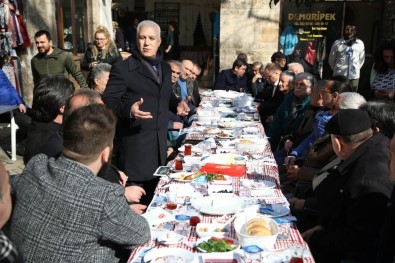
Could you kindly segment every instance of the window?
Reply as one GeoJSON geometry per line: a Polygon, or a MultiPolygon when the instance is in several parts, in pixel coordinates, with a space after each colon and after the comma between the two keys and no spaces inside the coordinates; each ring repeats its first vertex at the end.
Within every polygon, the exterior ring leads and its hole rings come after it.
{"type": "Polygon", "coordinates": [[[75,54],[80,53],[84,53],[86,48],[85,36],[86,28],[86,15],[87,5],[86,0],[57,0],[57,20],[58,44],[59,48],[66,50],[71,51],[75,54]]]}

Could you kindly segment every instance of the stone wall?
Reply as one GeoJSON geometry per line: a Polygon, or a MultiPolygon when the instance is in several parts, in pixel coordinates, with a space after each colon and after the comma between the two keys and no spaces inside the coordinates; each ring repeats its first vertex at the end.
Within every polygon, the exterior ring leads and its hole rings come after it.
{"type": "Polygon", "coordinates": [[[264,63],[270,62],[271,55],[278,50],[280,7],[280,3],[275,6],[269,7],[269,0],[224,0],[221,5],[220,28],[220,69],[230,68],[239,53],[246,53],[248,56],[248,62],[261,61],[264,63]]]}

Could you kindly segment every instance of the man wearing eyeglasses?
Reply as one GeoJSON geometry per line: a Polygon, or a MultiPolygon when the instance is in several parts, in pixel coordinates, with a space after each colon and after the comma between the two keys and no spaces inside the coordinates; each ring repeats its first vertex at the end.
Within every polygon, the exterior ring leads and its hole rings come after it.
{"type": "Polygon", "coordinates": [[[56,76],[63,75],[67,77],[70,73],[73,76],[81,88],[89,88],[80,70],[74,62],[71,54],[56,47],[53,47],[52,39],[50,33],[45,30],[39,30],[34,36],[36,45],[38,52],[32,59],[31,62],[32,73],[33,75],[34,86],[37,86],[41,79],[47,76],[56,76]]]}

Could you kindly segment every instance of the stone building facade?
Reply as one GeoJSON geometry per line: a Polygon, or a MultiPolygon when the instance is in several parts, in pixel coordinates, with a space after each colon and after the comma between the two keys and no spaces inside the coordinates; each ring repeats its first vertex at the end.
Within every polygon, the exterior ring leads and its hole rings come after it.
{"type": "Polygon", "coordinates": [[[220,45],[219,43],[220,56],[219,65],[220,69],[230,68],[239,53],[246,53],[248,57],[248,62],[261,61],[265,63],[270,62],[271,55],[278,50],[279,36],[280,5],[269,7],[269,0],[229,0],[222,2],[220,13],[220,45]]]}
{"type": "MultiPolygon", "coordinates": [[[[72,2],[76,3],[85,2],[84,15],[85,23],[84,34],[86,43],[92,41],[95,28],[99,25],[104,25],[110,28],[114,13],[110,6],[115,3],[120,3],[129,11],[137,10],[143,11],[147,19],[155,19],[155,4],[179,3],[179,26],[180,32],[179,39],[180,45],[194,50],[193,34],[196,26],[197,19],[200,13],[203,30],[208,50],[212,45],[212,35],[213,27],[211,14],[220,14],[220,32],[218,48],[219,52],[219,70],[230,68],[237,55],[242,52],[247,53],[249,63],[256,61],[269,62],[272,53],[279,50],[279,41],[281,13],[281,2],[269,8],[269,0],[185,0],[181,1],[167,0],[158,1],[154,0],[24,0],[24,15],[30,39],[34,43],[34,34],[38,29],[47,29],[53,36],[54,44],[58,45],[57,41],[60,33],[57,12],[60,3],[72,2]]],[[[24,87],[24,99],[31,105],[33,86],[30,64],[30,60],[37,52],[35,44],[31,49],[18,50],[18,55],[22,61],[22,71],[24,87]]],[[[381,22],[382,34],[384,38],[395,37],[395,0],[378,0],[384,3],[383,18],[381,22]]],[[[76,54],[81,57],[84,53],[76,54]]]]}

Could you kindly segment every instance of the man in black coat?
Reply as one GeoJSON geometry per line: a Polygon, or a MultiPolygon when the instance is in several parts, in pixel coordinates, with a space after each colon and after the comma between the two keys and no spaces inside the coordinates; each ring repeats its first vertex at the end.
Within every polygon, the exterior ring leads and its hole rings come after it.
{"type": "Polygon", "coordinates": [[[345,109],[333,116],[326,126],[326,131],[331,134],[332,144],[335,153],[341,160],[340,164],[332,169],[325,180],[316,188],[315,193],[319,201],[321,210],[319,215],[320,219],[319,225],[301,234],[308,242],[316,263],[328,262],[335,263],[344,260],[355,260],[359,262],[374,262],[377,251],[378,238],[385,214],[387,205],[393,186],[389,179],[389,170],[388,166],[389,156],[388,138],[380,133],[373,134],[368,114],[360,110],[350,109],[345,109]]]}
{"type": "Polygon", "coordinates": [[[128,183],[142,186],[145,190],[147,195],[140,202],[147,205],[151,200],[159,178],[152,175],[159,165],[165,165],[167,145],[167,125],[169,118],[169,110],[183,116],[188,115],[189,109],[185,101],[179,101],[171,90],[171,69],[169,64],[163,60],[163,56],[159,48],[161,42],[160,33],[160,28],[155,22],[147,20],[138,24],[137,31],[137,48],[129,58],[113,65],[106,89],[102,96],[104,102],[115,111],[118,116],[118,124],[116,138],[119,144],[119,168],[125,172],[129,179],[128,183]]]}
{"type": "Polygon", "coordinates": [[[261,121],[266,130],[272,122],[272,117],[284,99],[284,93],[280,91],[279,85],[281,70],[280,66],[274,63],[270,63],[266,65],[264,72],[265,78],[265,85],[262,91],[257,94],[254,101],[259,102],[258,108],[260,115],[261,121]]]}
{"type": "MultiPolygon", "coordinates": [[[[391,195],[391,198],[388,204],[386,217],[384,221],[379,246],[378,257],[377,255],[376,263],[393,263],[395,259],[395,238],[394,240],[395,232],[395,188],[394,188],[391,195]]],[[[390,178],[392,182],[395,182],[395,133],[391,140],[390,149],[390,178]]]]}

